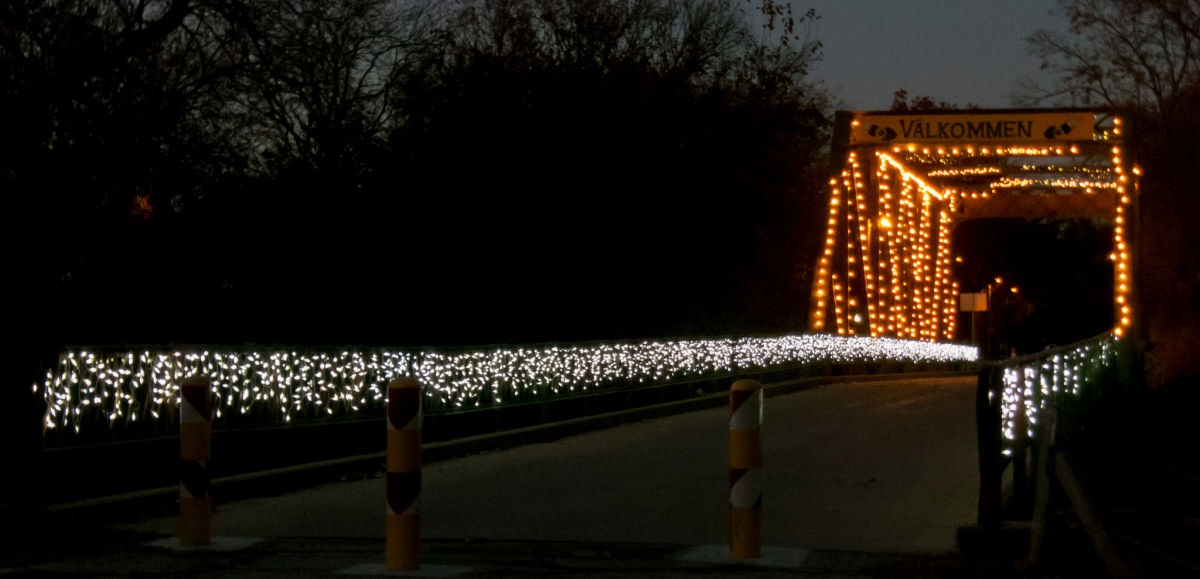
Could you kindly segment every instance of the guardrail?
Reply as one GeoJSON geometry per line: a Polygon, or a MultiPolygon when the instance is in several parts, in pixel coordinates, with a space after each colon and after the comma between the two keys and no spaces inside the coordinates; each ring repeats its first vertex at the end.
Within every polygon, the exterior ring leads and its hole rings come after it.
{"type": "Polygon", "coordinates": [[[980,468],[980,497],[978,507],[978,522],[983,528],[998,529],[1004,519],[1006,502],[1026,511],[1032,505],[1030,465],[1038,459],[1039,448],[1048,445],[1053,434],[1040,427],[1046,412],[1055,408],[1072,407],[1077,408],[1098,396],[1105,385],[1118,382],[1129,364],[1128,342],[1110,333],[1034,354],[980,363],[976,403],[980,468]],[[1004,496],[1005,472],[1011,464],[1011,496],[1004,496]]]}
{"type": "Polygon", "coordinates": [[[465,349],[312,348],[200,346],[164,348],[70,349],[34,388],[45,398],[48,444],[87,438],[113,440],[175,433],[180,381],[194,374],[210,378],[215,395],[214,426],[263,426],[319,417],[338,418],[383,412],[388,381],[401,377],[414,378],[426,386],[423,403],[427,414],[444,414],[674,383],[712,379],[826,363],[872,363],[939,364],[974,363],[978,352],[973,346],[815,334],[789,336],[543,345],[465,349]]]}

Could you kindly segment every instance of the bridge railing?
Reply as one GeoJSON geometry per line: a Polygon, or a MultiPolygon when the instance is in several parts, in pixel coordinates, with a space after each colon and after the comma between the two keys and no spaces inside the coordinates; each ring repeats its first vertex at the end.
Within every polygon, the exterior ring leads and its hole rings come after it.
{"type": "Polygon", "coordinates": [[[978,351],[972,346],[815,334],[763,337],[528,345],[463,349],[230,347],[72,348],[62,353],[56,367],[48,370],[43,380],[34,385],[46,402],[45,424],[48,444],[85,440],[106,441],[176,433],[180,380],[193,375],[209,376],[215,395],[215,427],[270,426],[317,418],[336,419],[383,413],[388,382],[400,376],[414,377],[425,386],[423,403],[426,414],[446,414],[652,386],[783,370],[817,364],[854,364],[961,365],[974,363],[978,351]]]}
{"type": "Polygon", "coordinates": [[[979,524],[986,528],[997,528],[1003,519],[1006,504],[1029,506],[1030,472],[1036,449],[1043,437],[1053,436],[1040,428],[1044,415],[1050,408],[1078,406],[1098,396],[1105,386],[1119,381],[1129,362],[1128,341],[1109,333],[1066,346],[1049,349],[1039,353],[980,363],[976,400],[980,469],[979,524]],[[1011,496],[1005,496],[1006,471],[1011,465],[1011,496]]]}

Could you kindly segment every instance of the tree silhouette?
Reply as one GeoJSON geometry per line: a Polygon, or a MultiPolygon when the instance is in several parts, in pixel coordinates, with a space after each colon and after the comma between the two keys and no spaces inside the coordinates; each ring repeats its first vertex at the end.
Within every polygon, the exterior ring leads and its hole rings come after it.
{"type": "MultiPolygon", "coordinates": [[[[490,313],[510,307],[526,316],[523,322],[560,315],[597,335],[726,332],[751,327],[764,331],[802,327],[803,314],[792,310],[780,316],[780,303],[801,311],[806,292],[791,275],[798,266],[769,260],[804,260],[810,229],[800,226],[818,189],[815,167],[824,138],[823,95],[804,81],[811,55],[782,44],[762,44],[727,5],[715,2],[559,2],[534,0],[471,4],[451,15],[447,56],[399,91],[404,120],[393,135],[406,184],[456,193],[451,198],[420,194],[406,206],[427,225],[492,252],[489,257],[468,253],[449,260],[438,258],[436,235],[411,227],[413,252],[427,259],[420,268],[451,285],[471,287],[481,280],[510,279],[476,297],[490,313]],[[783,258],[783,245],[795,250],[783,258]]],[[[543,336],[574,333],[559,323],[543,336]]]]}
{"type": "Polygon", "coordinates": [[[768,28],[754,31],[734,5],[718,0],[469,0],[456,4],[294,0],[14,0],[0,4],[0,183],[8,199],[5,216],[10,332],[15,338],[0,395],[8,469],[0,499],[32,496],[34,480],[11,475],[35,471],[40,412],[30,387],[66,344],[195,343],[456,344],[801,330],[823,205],[820,168],[826,137],[825,96],[807,76],[820,46],[801,34],[814,13],[795,18],[788,4],[767,1],[768,28]]]}
{"type": "Polygon", "coordinates": [[[1200,7],[1192,0],[1060,0],[1059,9],[1071,23],[1068,32],[1038,31],[1028,41],[1045,68],[1056,75],[1056,83],[1048,87],[1026,84],[1021,104],[1096,105],[1116,108],[1131,118],[1133,147],[1144,174],[1137,209],[1140,218],[1134,232],[1144,326],[1140,338],[1147,343],[1147,381],[1154,388],[1194,381],[1198,364],[1194,349],[1183,345],[1197,342],[1200,317],[1200,257],[1192,250],[1200,241],[1191,216],[1200,213],[1200,200],[1192,193],[1200,165],[1200,146],[1194,136],[1200,128],[1200,7]]]}
{"type": "Polygon", "coordinates": [[[6,81],[2,104],[16,122],[2,140],[4,178],[23,224],[47,234],[12,259],[37,310],[68,311],[70,341],[255,340],[302,335],[314,341],[336,320],[361,318],[373,302],[351,296],[386,293],[380,272],[393,262],[427,282],[410,288],[414,301],[436,299],[469,326],[508,325],[465,321],[489,316],[541,327],[522,336],[599,335],[799,329],[802,325],[805,249],[815,228],[798,226],[819,202],[819,161],[825,138],[824,95],[806,77],[820,46],[799,34],[814,12],[795,19],[787,4],[769,3],[766,33],[752,30],[733,5],[713,0],[479,1],[447,6],[402,5],[380,0],[242,2],[48,2],[26,0],[4,6],[0,66],[6,81]],[[183,301],[193,330],[180,334],[150,312],[175,309],[183,301]],[[321,310],[322,324],[296,310],[321,310]],[[446,288],[471,292],[467,300],[451,297],[446,288]]]}
{"type": "MultiPolygon", "coordinates": [[[[893,96],[893,102],[890,108],[891,111],[902,112],[917,112],[937,110],[955,110],[959,108],[957,104],[951,103],[944,101],[936,101],[933,97],[927,96],[914,96],[910,98],[906,89],[898,89],[893,96]]],[[[968,104],[965,109],[980,109],[979,105],[973,104],[968,104]]]]}

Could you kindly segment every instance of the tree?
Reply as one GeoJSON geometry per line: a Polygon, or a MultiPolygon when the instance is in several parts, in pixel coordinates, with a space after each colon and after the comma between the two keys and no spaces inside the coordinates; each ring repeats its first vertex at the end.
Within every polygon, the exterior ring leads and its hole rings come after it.
{"type": "MultiPolygon", "coordinates": [[[[820,45],[800,34],[815,14],[794,18],[788,4],[765,2],[766,32],[755,31],[726,0],[470,0],[454,4],[368,0],[14,0],[0,4],[0,184],[6,194],[6,265],[12,291],[6,325],[17,339],[0,391],[5,437],[27,452],[41,439],[31,385],[67,344],[310,342],[450,343],[648,337],[670,335],[800,330],[823,208],[821,154],[826,141],[825,96],[807,77],[820,45]]],[[[5,461],[19,473],[29,470],[29,452],[5,461]]],[[[8,475],[0,499],[24,496],[30,483],[13,492],[8,475]]]]}
{"type": "Polygon", "coordinates": [[[329,180],[358,179],[378,161],[378,151],[385,143],[385,129],[395,111],[388,106],[391,93],[410,58],[427,48],[421,26],[433,23],[423,21],[424,9],[404,7],[388,0],[353,0],[332,3],[313,0],[274,0],[256,11],[246,68],[237,102],[241,110],[236,120],[259,145],[258,169],[272,176],[298,170],[306,175],[325,174],[329,180]]]}
{"type": "Polygon", "coordinates": [[[5,116],[5,131],[0,132],[0,174],[9,204],[5,210],[6,264],[19,314],[11,326],[39,348],[53,349],[64,343],[150,339],[148,328],[158,316],[141,315],[171,300],[180,290],[212,284],[212,252],[205,251],[206,236],[194,229],[203,202],[233,187],[244,169],[244,158],[223,126],[209,121],[222,115],[237,62],[225,33],[239,15],[236,3],[173,1],[74,1],[21,0],[0,6],[0,108],[5,116]]]}
{"type": "Polygon", "coordinates": [[[0,398],[6,464],[12,465],[0,480],[0,504],[31,506],[37,503],[36,455],[41,442],[41,403],[30,386],[54,362],[62,344],[125,334],[140,322],[137,308],[151,309],[152,297],[175,285],[169,252],[176,249],[166,227],[178,227],[181,208],[197,200],[227,173],[238,171],[238,162],[201,121],[210,102],[208,87],[221,74],[216,53],[200,53],[194,46],[192,33],[221,19],[222,2],[160,1],[80,1],[12,0],[0,5],[0,158],[0,186],[5,188],[5,266],[7,295],[5,325],[13,340],[6,351],[0,398]]]}
{"type": "Polygon", "coordinates": [[[1138,210],[1141,216],[1134,230],[1146,346],[1147,350],[1146,380],[1153,389],[1196,380],[1199,362],[1191,345],[1200,340],[1196,328],[1200,327],[1200,259],[1192,249],[1200,243],[1192,217],[1200,212],[1193,185],[1200,176],[1200,146],[1194,136],[1200,131],[1200,6],[1193,0],[1060,0],[1059,9],[1069,20],[1068,32],[1038,31],[1028,41],[1043,63],[1043,68],[1056,75],[1056,84],[1046,87],[1026,84],[1023,105],[1042,104],[1113,107],[1132,119],[1133,149],[1144,171],[1138,210]]]}
{"type": "MultiPolygon", "coordinates": [[[[761,41],[730,5],[718,1],[656,0],[573,2],[558,0],[469,1],[447,17],[448,44],[443,57],[399,89],[397,109],[406,112],[392,137],[407,184],[443,193],[410,197],[406,209],[421,215],[421,224],[406,228],[422,271],[450,287],[487,287],[475,300],[483,312],[476,319],[507,310],[521,313],[517,322],[545,338],[592,331],[591,337],[800,328],[803,314],[777,315],[783,305],[802,305],[807,292],[792,275],[798,268],[782,260],[811,261],[803,249],[813,228],[801,225],[819,191],[818,162],[826,135],[822,93],[807,82],[807,66],[815,56],[810,45],[761,41]],[[449,231],[471,250],[443,259],[436,240],[449,231]]],[[[514,323],[491,324],[512,332],[514,323]]]]}
{"type": "MultiPolygon", "coordinates": [[[[696,303],[791,303],[780,295],[744,301],[727,296],[736,273],[716,282],[698,279],[708,262],[798,272],[792,265],[767,266],[761,259],[808,260],[790,249],[813,228],[792,225],[815,198],[825,128],[823,95],[806,77],[820,46],[801,34],[813,11],[796,18],[787,4],[766,2],[764,31],[754,31],[732,3],[716,0],[478,0],[452,5],[360,0],[332,3],[307,0],[121,0],[117,2],[24,0],[0,6],[0,102],[14,122],[0,140],[0,171],[22,224],[55,234],[13,256],[28,294],[56,304],[55,291],[88,298],[104,307],[45,308],[70,313],[73,341],[154,340],[147,313],[188,287],[198,307],[249,294],[297,295],[290,287],[326,297],[362,286],[351,272],[375,270],[399,222],[416,221],[398,237],[428,241],[449,230],[469,244],[501,249],[557,239],[561,278],[597,297],[629,290],[628,279],[670,280],[699,288],[696,303]],[[546,198],[604,200],[543,219],[546,198]],[[311,255],[338,254],[340,275],[316,274],[311,255]],[[659,249],[687,238],[692,248],[664,262],[659,249]],[[115,325],[78,317],[77,310],[97,312],[115,325]],[[594,277],[595,263],[611,273],[594,277]],[[272,259],[255,257],[267,247],[272,259]]],[[[409,259],[435,280],[471,278],[444,243],[429,245],[409,259]]],[[[543,265],[475,256],[478,269],[539,285],[543,265]]],[[[659,301],[676,307],[675,292],[656,280],[659,301]]],[[[197,325],[220,326],[219,317],[200,314],[197,325]]],[[[791,285],[772,291],[807,295],[791,285]]]]}
{"type": "Polygon", "coordinates": [[[1035,53],[1042,59],[1044,69],[1057,77],[1057,84],[1048,88],[1025,84],[1025,102],[1065,101],[1077,105],[1096,105],[1125,107],[1155,114],[1162,120],[1177,119],[1188,102],[1180,98],[1194,95],[1200,76],[1200,8],[1191,0],[1060,0],[1059,9],[1069,20],[1069,36],[1046,30],[1037,31],[1028,39],[1035,53]]]}
{"type": "MultiPolygon", "coordinates": [[[[919,112],[935,110],[954,110],[958,109],[958,105],[944,101],[936,101],[932,96],[914,96],[910,98],[906,89],[898,89],[893,96],[893,102],[890,108],[891,111],[902,112],[919,112]]],[[[966,109],[976,109],[980,108],[977,104],[967,104],[966,109]]]]}
{"type": "Polygon", "coordinates": [[[133,2],[44,2],[31,0],[5,4],[0,10],[0,72],[4,85],[0,100],[7,122],[0,144],[0,173],[17,206],[8,214],[20,220],[18,224],[50,233],[37,246],[18,252],[21,275],[14,278],[34,294],[80,278],[106,250],[102,243],[111,236],[97,234],[113,223],[143,220],[155,211],[170,213],[170,206],[182,204],[211,173],[221,145],[209,141],[196,125],[185,122],[194,111],[192,87],[203,70],[176,68],[182,53],[172,38],[184,26],[192,7],[184,0],[153,5],[133,2]],[[84,253],[73,242],[87,240],[84,253]]]}

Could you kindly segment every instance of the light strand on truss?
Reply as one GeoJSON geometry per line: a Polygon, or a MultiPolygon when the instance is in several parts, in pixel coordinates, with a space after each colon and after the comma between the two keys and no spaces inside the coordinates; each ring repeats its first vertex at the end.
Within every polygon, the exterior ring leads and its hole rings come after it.
{"type": "Polygon", "coordinates": [[[889,336],[930,341],[953,339],[956,291],[949,272],[949,217],[944,207],[947,196],[927,184],[889,154],[877,151],[871,187],[866,181],[861,159],[853,152],[849,154],[840,179],[831,180],[830,203],[824,252],[820,260],[814,294],[813,330],[849,335],[889,336]],[[872,187],[876,198],[871,203],[872,187]]]}
{"type": "MultiPolygon", "coordinates": [[[[1127,170],[1124,164],[1125,157],[1119,144],[1111,148],[1113,169],[1116,176],[1116,191],[1118,199],[1114,220],[1114,248],[1109,258],[1114,262],[1114,305],[1116,312],[1115,336],[1120,337],[1130,330],[1133,322],[1132,301],[1133,274],[1132,253],[1128,246],[1128,218],[1132,204],[1132,193],[1136,192],[1137,182],[1131,183],[1128,173],[1138,174],[1138,169],[1127,170]]],[[[1114,118],[1114,134],[1119,135],[1121,131],[1121,119],[1114,118]]]]}

